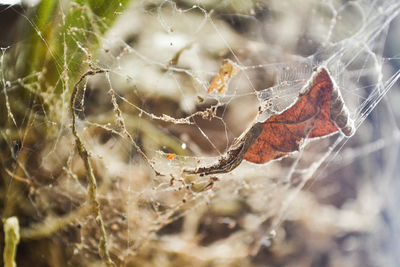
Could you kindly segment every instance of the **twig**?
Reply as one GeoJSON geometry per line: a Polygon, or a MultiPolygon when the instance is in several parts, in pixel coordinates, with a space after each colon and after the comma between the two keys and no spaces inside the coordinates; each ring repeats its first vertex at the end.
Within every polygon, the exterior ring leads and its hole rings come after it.
{"type": "Polygon", "coordinates": [[[12,173],[12,172],[7,169],[5,169],[6,172],[9,176],[18,181],[21,182],[25,183],[29,185],[31,184],[31,181],[27,179],[12,173]]]}
{"type": "Polygon", "coordinates": [[[100,204],[97,198],[97,188],[96,179],[93,172],[89,158],[89,155],[77,132],[76,127],[76,122],[75,107],[79,84],[87,77],[106,72],[106,70],[100,69],[92,69],[83,74],[79,80],[75,85],[72,92],[70,105],[72,116],[72,132],[75,138],[75,141],[78,152],[83,161],[87,172],[88,190],[89,203],[96,221],[100,229],[101,235],[99,243],[99,252],[100,256],[105,263],[109,266],[115,266],[115,264],[110,257],[108,246],[107,237],[104,222],[101,215],[100,204]]]}
{"type": "Polygon", "coordinates": [[[121,128],[123,133],[131,142],[134,146],[137,151],[150,166],[153,170],[157,176],[161,176],[162,174],[156,170],[154,166],[151,162],[149,158],[147,156],[138,145],[137,145],[132,136],[127,130],[125,124],[124,118],[122,117],[122,113],[117,102],[115,95],[115,93],[111,86],[111,82],[110,78],[108,74],[106,74],[107,79],[110,85],[110,89],[108,93],[111,97],[111,101],[113,105],[113,109],[118,123],[121,128]]]}

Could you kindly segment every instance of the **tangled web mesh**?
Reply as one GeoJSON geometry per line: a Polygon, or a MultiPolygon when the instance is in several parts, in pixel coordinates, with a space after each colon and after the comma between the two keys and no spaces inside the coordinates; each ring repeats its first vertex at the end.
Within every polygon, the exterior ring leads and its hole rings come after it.
{"type": "MultiPolygon", "coordinates": [[[[98,28],[69,27],[66,32],[74,40],[71,45],[60,37],[65,57],[55,60],[59,76],[54,86],[45,87],[43,81],[50,70],[46,69],[21,77],[14,77],[9,66],[13,66],[17,45],[2,49],[1,61],[4,120],[8,126],[3,128],[1,134],[11,158],[1,160],[10,179],[4,199],[13,199],[19,183],[26,184],[28,206],[21,236],[27,240],[39,240],[50,236],[65,246],[59,253],[64,254],[70,264],[89,264],[99,260],[98,251],[99,230],[95,220],[89,213],[85,163],[79,155],[71,128],[71,108],[76,116],[76,130],[90,156],[91,167],[97,180],[97,194],[106,230],[109,255],[118,264],[177,265],[208,266],[245,265],[349,266],[368,263],[397,265],[393,252],[398,244],[393,239],[383,248],[380,243],[399,230],[388,227],[396,218],[393,194],[398,186],[395,178],[399,140],[397,92],[390,99],[385,97],[399,79],[399,56],[390,53],[394,48],[387,44],[390,23],[399,16],[400,4],[396,0],[324,1],[195,1],[136,1],[121,13],[112,27],[104,23],[106,32],[103,36],[98,28]],[[190,174],[183,170],[213,164],[227,152],[236,138],[257,121],[261,122],[291,106],[312,75],[313,69],[322,66],[328,69],[339,89],[357,131],[350,139],[339,132],[322,138],[306,139],[300,149],[281,159],[262,164],[244,161],[232,171],[212,175],[190,174]],[[39,92],[41,101],[32,100],[34,108],[25,114],[23,127],[19,125],[13,98],[16,87],[22,87],[33,94],[39,92]],[[230,78],[224,94],[208,88],[225,59],[229,59],[238,71],[230,78]],[[73,36],[87,35],[99,41],[100,48],[92,50],[73,36]],[[83,65],[81,75],[71,86],[69,70],[83,65]],[[39,127],[46,128],[46,139],[32,133],[39,127]],[[69,57],[69,53],[83,53],[85,61],[69,57]],[[71,91],[77,94],[71,103],[71,91]]],[[[62,14],[85,7],[75,4],[65,9],[62,14]]],[[[90,21],[103,21],[101,15],[89,13],[90,21]]],[[[34,22],[26,17],[38,36],[42,37],[34,22]]]]}

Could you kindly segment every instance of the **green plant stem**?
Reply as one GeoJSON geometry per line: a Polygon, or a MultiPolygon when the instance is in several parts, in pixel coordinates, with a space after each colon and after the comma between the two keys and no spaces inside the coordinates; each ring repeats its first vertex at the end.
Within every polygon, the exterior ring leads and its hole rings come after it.
{"type": "Polygon", "coordinates": [[[16,217],[11,217],[4,220],[4,226],[3,224],[4,229],[5,241],[5,246],[3,254],[4,266],[7,267],[15,267],[17,266],[15,260],[16,253],[18,244],[20,239],[18,218],[16,217]]]}

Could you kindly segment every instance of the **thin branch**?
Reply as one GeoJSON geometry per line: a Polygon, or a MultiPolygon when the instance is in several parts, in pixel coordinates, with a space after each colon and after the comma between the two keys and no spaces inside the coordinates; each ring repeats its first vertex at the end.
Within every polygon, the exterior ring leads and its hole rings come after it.
{"type": "Polygon", "coordinates": [[[155,174],[159,176],[162,175],[161,173],[156,170],[154,166],[151,162],[149,158],[147,156],[138,145],[137,145],[132,136],[127,130],[125,124],[125,122],[115,96],[115,93],[111,86],[110,76],[107,73],[106,76],[110,86],[110,90],[108,92],[111,97],[111,101],[113,105],[113,109],[118,123],[121,128],[124,135],[128,137],[128,138],[134,146],[137,151],[143,158],[151,167],[155,173],[155,174]]]}
{"type": "Polygon", "coordinates": [[[90,161],[88,152],[85,147],[80,138],[76,129],[76,117],[74,107],[75,109],[76,100],[79,89],[78,88],[79,84],[87,77],[106,72],[106,70],[100,69],[92,69],[83,74],[77,83],[75,85],[71,97],[70,107],[72,115],[72,132],[74,136],[77,149],[80,156],[84,162],[85,168],[87,172],[88,190],[89,203],[91,208],[92,213],[100,229],[101,235],[99,243],[99,252],[100,256],[105,263],[109,266],[116,266],[110,257],[108,246],[107,237],[104,222],[101,213],[100,204],[97,198],[97,187],[96,180],[90,161]]]}
{"type": "Polygon", "coordinates": [[[27,179],[12,173],[12,172],[7,169],[5,169],[6,173],[11,177],[16,180],[20,182],[25,183],[29,185],[31,184],[31,181],[27,179]]]}

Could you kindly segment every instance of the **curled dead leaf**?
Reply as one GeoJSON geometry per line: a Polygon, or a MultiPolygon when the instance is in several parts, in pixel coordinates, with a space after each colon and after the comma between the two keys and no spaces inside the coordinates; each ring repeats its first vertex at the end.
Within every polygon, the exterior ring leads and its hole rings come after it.
{"type": "Polygon", "coordinates": [[[223,173],[231,171],[239,165],[243,159],[258,164],[265,163],[275,159],[282,158],[292,152],[298,151],[306,138],[314,138],[326,136],[340,131],[347,136],[351,136],[355,131],[354,123],[350,117],[349,112],[338,89],[326,68],[320,67],[314,73],[307,84],[301,91],[296,101],[289,108],[278,114],[273,115],[263,122],[256,122],[237,139],[226,153],[220,158],[216,164],[205,167],[200,167],[194,170],[187,170],[187,172],[192,173],[210,174],[215,173],[223,173]]]}

